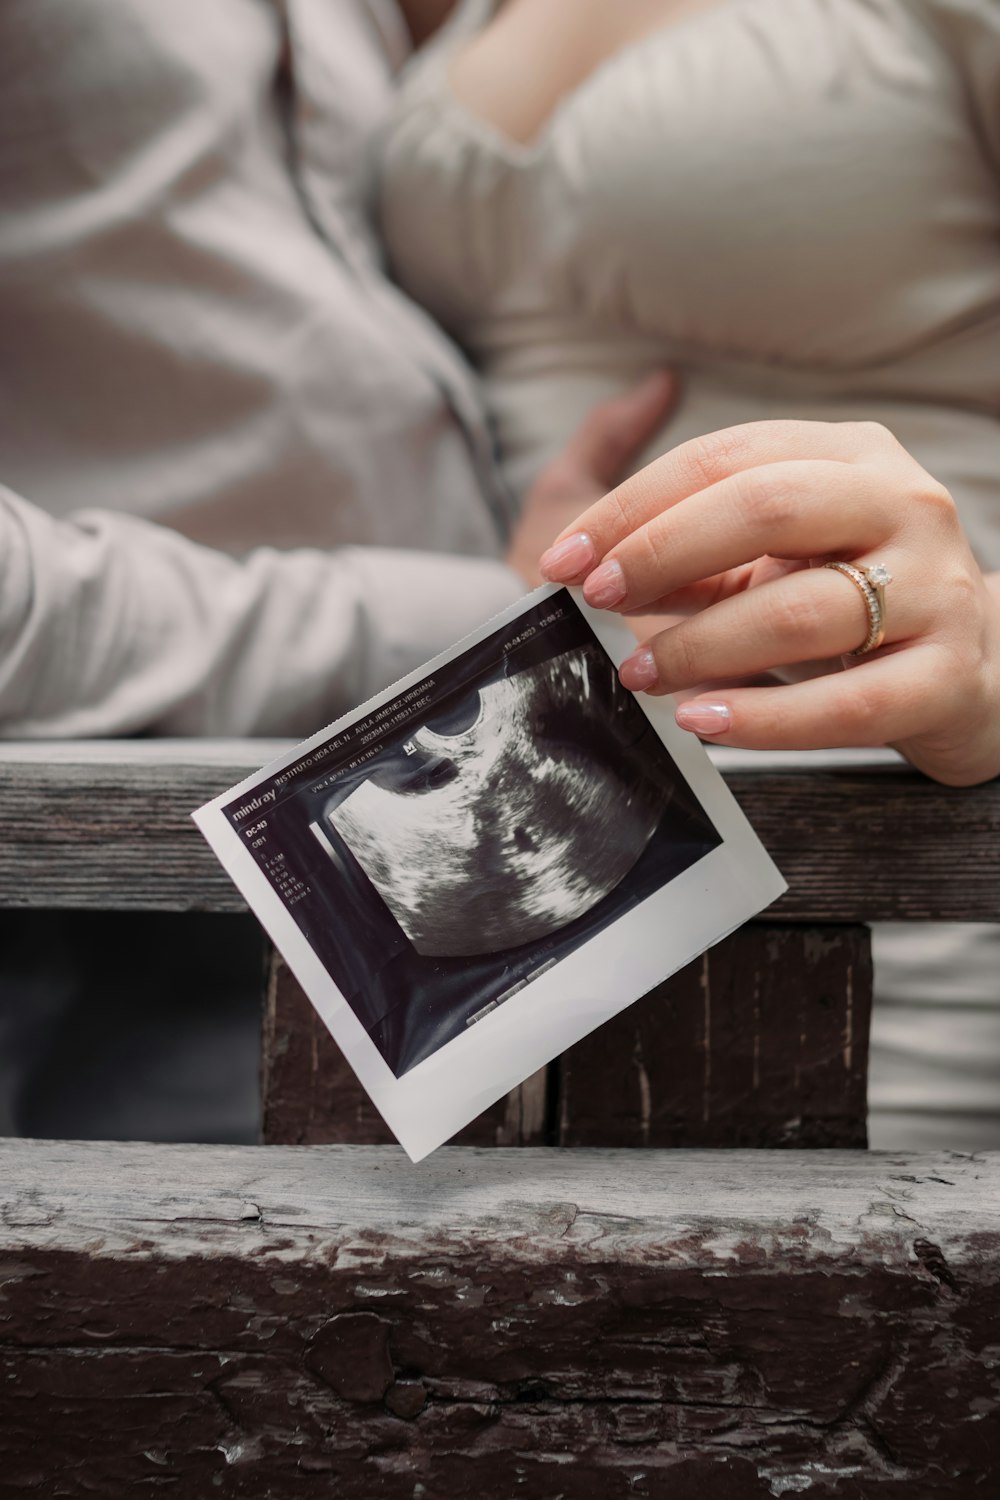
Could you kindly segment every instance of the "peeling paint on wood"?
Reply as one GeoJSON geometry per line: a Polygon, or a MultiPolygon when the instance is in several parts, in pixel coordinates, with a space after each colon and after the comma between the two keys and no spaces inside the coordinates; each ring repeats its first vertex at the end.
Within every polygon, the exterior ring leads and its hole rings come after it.
{"type": "Polygon", "coordinates": [[[557,1069],[562,1111],[558,1144],[578,1146],[865,1146],[866,1137],[866,1091],[872,974],[868,928],[832,925],[820,929],[749,924],[565,1053],[557,1069]]]}
{"type": "Polygon", "coordinates": [[[189,1148],[4,1142],[0,1151],[0,1493],[62,1497],[156,1493],[264,1497],[335,1494],[345,1500],[479,1500],[523,1495],[529,1500],[736,1500],[807,1493],[811,1500],[920,1500],[990,1493],[1000,1436],[1000,1158],[841,1153],[444,1150],[416,1169],[389,1148],[189,1148]]]}

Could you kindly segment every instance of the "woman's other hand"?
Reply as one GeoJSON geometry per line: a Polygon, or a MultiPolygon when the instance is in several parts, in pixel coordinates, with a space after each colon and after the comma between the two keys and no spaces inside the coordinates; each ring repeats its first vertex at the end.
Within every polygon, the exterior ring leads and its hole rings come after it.
{"type": "Polygon", "coordinates": [[[581,583],[590,604],[628,614],[655,608],[685,618],[648,638],[620,667],[624,686],[653,693],[697,690],[677,710],[677,723],[717,743],[754,749],[895,745],[915,766],[948,785],[970,785],[1000,774],[1000,575],[984,577],[971,552],[951,496],[879,424],[764,422],[737,427],[683,444],[617,487],[575,519],[541,560],[542,573],[554,582],[581,583]],[[848,576],[819,565],[832,560],[887,568],[885,644],[865,655],[849,656],[865,643],[870,617],[863,595],[848,576]],[[701,684],[748,677],[818,663],[819,676],[775,686],[740,686],[706,694],[701,684]]]}
{"type": "Polygon", "coordinates": [[[637,459],[662,426],[677,398],[678,380],[671,372],[659,371],[648,376],[622,396],[605,401],[593,409],[558,456],[547,465],[528,492],[508,550],[507,562],[533,588],[543,581],[538,557],[583,508],[597,500],[631,471],[637,459]]]}

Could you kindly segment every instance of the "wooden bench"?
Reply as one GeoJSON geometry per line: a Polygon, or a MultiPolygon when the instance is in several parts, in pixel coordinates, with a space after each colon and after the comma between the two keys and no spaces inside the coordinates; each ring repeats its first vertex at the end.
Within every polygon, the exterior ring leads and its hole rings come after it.
{"type": "MultiPolygon", "coordinates": [[[[1000,1462],[1000,1164],[994,1157],[897,1157],[836,1148],[863,1146],[871,971],[865,923],[878,919],[1000,919],[1000,785],[963,793],[933,786],[885,756],[818,757],[807,767],[729,754],[724,772],[792,886],[770,912],[537,1076],[419,1169],[383,1145],[384,1132],[278,959],[270,965],[264,1026],[265,1136],[270,1149],[3,1142],[0,1178],[0,1352],[0,1494],[338,1495],[352,1497],[701,1497],[981,1495],[1000,1462]]],[[[0,752],[0,908],[233,913],[241,904],[186,814],[265,759],[276,746],[173,743],[7,748],[0,752]]]]}

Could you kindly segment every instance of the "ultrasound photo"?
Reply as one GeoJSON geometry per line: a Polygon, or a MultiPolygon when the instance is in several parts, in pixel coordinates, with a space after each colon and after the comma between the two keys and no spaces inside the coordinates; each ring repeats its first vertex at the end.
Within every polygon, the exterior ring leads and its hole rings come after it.
{"type": "Polygon", "coordinates": [[[356,915],[349,932],[355,955],[365,933],[368,939],[368,966],[363,976],[345,954],[332,961],[354,1011],[396,1076],[412,1068],[523,989],[534,977],[718,844],[720,839],[647,719],[567,594],[452,662],[436,676],[431,701],[397,731],[382,734],[370,756],[334,778],[310,831],[337,869],[340,888],[350,893],[356,915]]]}
{"type": "Polygon", "coordinates": [[[556,1053],[637,998],[773,898],[784,885],[700,747],[673,724],[669,702],[637,698],[619,684],[616,666],[631,642],[623,624],[589,609],[568,590],[546,587],[470,638],[195,814],[200,826],[283,953],[391,1127],[415,1161],[556,1053]]]}
{"type": "Polygon", "coordinates": [[[664,811],[663,789],[629,748],[645,727],[630,695],[621,689],[605,655],[587,644],[465,693],[448,716],[422,724],[403,746],[408,761],[376,773],[330,812],[331,820],[419,954],[457,956],[492,953],[549,936],[591,909],[626,877],[647,846],[664,811]]]}

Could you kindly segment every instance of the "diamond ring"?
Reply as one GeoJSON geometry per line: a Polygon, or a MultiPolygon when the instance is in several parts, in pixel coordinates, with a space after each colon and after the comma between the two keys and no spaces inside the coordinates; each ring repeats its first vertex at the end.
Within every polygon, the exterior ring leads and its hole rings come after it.
{"type": "Polygon", "coordinates": [[[892,575],[882,562],[867,568],[838,560],[823,565],[840,572],[852,582],[862,595],[869,616],[869,629],[861,646],[847,654],[860,657],[878,648],[884,642],[886,622],[885,587],[892,582],[892,575]]]}

